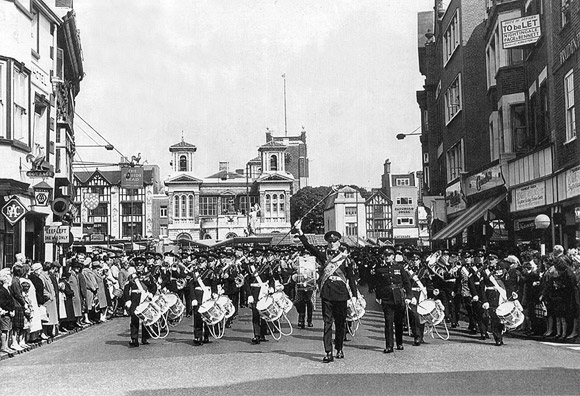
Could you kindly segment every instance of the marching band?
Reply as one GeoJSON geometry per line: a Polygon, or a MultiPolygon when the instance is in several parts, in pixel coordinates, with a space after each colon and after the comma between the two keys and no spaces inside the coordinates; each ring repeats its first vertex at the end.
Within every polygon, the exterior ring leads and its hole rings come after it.
{"type": "Polygon", "coordinates": [[[447,324],[457,327],[459,315],[464,315],[471,335],[479,333],[482,340],[489,338],[488,328],[497,346],[504,345],[504,331],[515,329],[524,322],[524,312],[517,295],[506,279],[509,266],[493,252],[474,251],[454,252],[444,250],[428,254],[389,246],[351,249],[341,243],[341,235],[333,231],[324,235],[328,245],[324,250],[313,246],[302,233],[298,221],[295,228],[303,245],[289,247],[239,246],[203,251],[185,251],[181,255],[148,253],[131,259],[130,275],[123,294],[126,310],[130,314],[131,348],[139,345],[139,328],[141,324],[141,344],[148,344],[150,338],[163,338],[172,326],[184,317],[194,317],[193,345],[198,346],[211,342],[210,337],[219,338],[235,323],[240,307],[246,306],[251,309],[253,330],[251,343],[257,345],[268,340],[268,334],[275,340],[292,333],[292,324],[286,315],[295,304],[298,314],[297,328],[312,327],[313,300],[319,295],[322,303],[324,362],[328,363],[344,357],[343,342],[347,331],[354,335],[353,329],[363,316],[366,303],[359,290],[365,283],[383,309],[385,323],[385,353],[403,349],[403,330],[406,326],[415,347],[424,343],[424,334],[437,334],[443,339],[449,339],[447,324]]]}

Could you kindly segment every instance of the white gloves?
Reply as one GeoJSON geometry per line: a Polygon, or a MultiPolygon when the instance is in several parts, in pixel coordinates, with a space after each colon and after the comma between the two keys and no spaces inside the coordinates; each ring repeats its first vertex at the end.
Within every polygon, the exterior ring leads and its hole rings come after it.
{"type": "Polygon", "coordinates": [[[415,305],[417,305],[417,301],[416,297],[413,297],[411,300],[410,304],[415,305]]]}
{"type": "Polygon", "coordinates": [[[487,302],[482,304],[482,308],[486,310],[489,309],[489,303],[487,302]]]}
{"type": "Polygon", "coordinates": [[[472,302],[478,302],[479,298],[476,294],[475,296],[472,297],[472,302]]]}
{"type": "Polygon", "coordinates": [[[198,301],[195,299],[193,299],[192,302],[192,306],[196,306],[198,305],[198,301]]]}
{"type": "Polygon", "coordinates": [[[268,293],[271,294],[273,294],[275,290],[274,289],[273,287],[269,287],[268,289],[268,293]]]}
{"type": "Polygon", "coordinates": [[[405,299],[405,304],[408,305],[412,302],[411,301],[410,299],[405,299]]]}
{"type": "Polygon", "coordinates": [[[126,301],[125,303],[125,307],[126,309],[130,309],[131,305],[131,301],[126,301]]]}
{"type": "Polygon", "coordinates": [[[434,289],[433,292],[434,296],[438,296],[440,292],[439,289],[434,289]]]}
{"type": "Polygon", "coordinates": [[[248,299],[248,304],[252,304],[254,303],[254,299],[253,296],[249,296],[248,299]]]}
{"type": "Polygon", "coordinates": [[[518,294],[516,292],[512,292],[512,299],[514,300],[518,299],[518,294]]]}

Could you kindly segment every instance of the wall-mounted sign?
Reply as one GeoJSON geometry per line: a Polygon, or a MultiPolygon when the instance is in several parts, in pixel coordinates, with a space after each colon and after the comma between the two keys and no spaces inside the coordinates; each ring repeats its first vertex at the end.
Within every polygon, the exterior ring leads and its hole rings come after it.
{"type": "Polygon", "coordinates": [[[571,169],[566,172],[566,198],[571,198],[580,195],[580,166],[571,169]]]}
{"type": "Polygon", "coordinates": [[[465,185],[466,195],[469,196],[481,192],[489,190],[495,187],[501,186],[505,184],[504,178],[503,178],[500,165],[495,166],[474,175],[470,176],[465,179],[465,185]]]}
{"type": "Polygon", "coordinates": [[[38,206],[48,206],[50,192],[41,190],[35,190],[34,193],[35,205],[38,206]]]}
{"type": "Polygon", "coordinates": [[[540,17],[538,14],[524,17],[512,19],[501,22],[502,40],[503,48],[506,49],[536,43],[541,36],[540,17]]]}
{"type": "Polygon", "coordinates": [[[459,180],[457,182],[446,188],[445,200],[446,204],[446,212],[448,215],[466,209],[466,203],[461,190],[461,184],[459,180]]]}
{"type": "Polygon", "coordinates": [[[70,226],[63,225],[61,226],[44,226],[44,243],[70,243],[69,237],[70,235],[70,226]]]}
{"type": "Polygon", "coordinates": [[[143,188],[143,167],[141,166],[129,167],[131,166],[125,166],[121,168],[121,188],[132,188],[134,189],[143,188]]]}
{"type": "Polygon", "coordinates": [[[545,185],[544,181],[539,183],[535,183],[515,190],[515,194],[516,210],[520,210],[529,209],[540,206],[545,205],[546,201],[545,189],[545,185]]]}
{"type": "Polygon", "coordinates": [[[93,210],[97,208],[99,204],[99,194],[97,193],[90,193],[86,192],[83,196],[83,206],[90,210],[93,210]]]}
{"type": "Polygon", "coordinates": [[[17,197],[13,197],[5,204],[1,211],[4,216],[11,225],[18,223],[25,215],[29,211],[25,207],[20,201],[17,197]]]}

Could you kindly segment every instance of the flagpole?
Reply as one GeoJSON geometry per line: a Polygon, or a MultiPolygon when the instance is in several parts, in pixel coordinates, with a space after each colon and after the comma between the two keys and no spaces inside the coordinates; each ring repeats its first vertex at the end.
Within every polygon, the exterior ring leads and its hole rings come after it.
{"type": "Polygon", "coordinates": [[[287,137],[287,114],[286,95],[286,77],[285,72],[282,76],[282,77],[284,81],[284,113],[285,131],[285,137],[287,137]]]}

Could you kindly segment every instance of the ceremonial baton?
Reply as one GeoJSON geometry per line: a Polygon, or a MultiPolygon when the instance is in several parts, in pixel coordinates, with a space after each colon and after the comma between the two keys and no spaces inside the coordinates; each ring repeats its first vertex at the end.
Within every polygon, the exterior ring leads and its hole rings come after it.
{"type": "MultiPolygon", "coordinates": [[[[331,191],[324,197],[319,201],[306,213],[295,222],[297,222],[302,220],[309,214],[319,205],[323,202],[330,196],[335,193],[338,189],[338,186],[333,185],[332,187],[331,185],[331,191]]],[[[288,235],[292,232],[293,226],[293,224],[290,229],[278,242],[274,247],[278,246],[286,237],[288,235]]]]}

